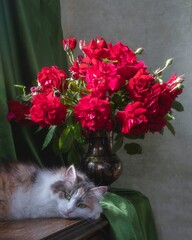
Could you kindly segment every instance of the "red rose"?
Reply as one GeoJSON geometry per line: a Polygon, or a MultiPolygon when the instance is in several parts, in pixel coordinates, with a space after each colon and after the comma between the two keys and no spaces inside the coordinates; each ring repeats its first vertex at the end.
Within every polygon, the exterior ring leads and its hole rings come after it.
{"type": "Polygon", "coordinates": [[[145,69],[147,68],[144,63],[145,62],[140,61],[140,62],[135,61],[131,63],[126,62],[122,62],[122,63],[118,65],[118,72],[124,79],[128,80],[134,76],[138,71],[140,69],[145,69]]]}
{"type": "Polygon", "coordinates": [[[122,77],[123,78],[128,80],[129,79],[135,75],[139,69],[143,68],[146,69],[144,62],[138,62],[136,58],[136,54],[127,46],[123,44],[120,42],[119,42],[114,45],[113,46],[110,42],[108,45],[110,52],[109,59],[114,61],[116,63],[118,70],[119,73],[122,77]]]}
{"type": "Polygon", "coordinates": [[[151,132],[153,133],[156,132],[160,132],[162,128],[166,125],[167,121],[163,118],[165,117],[160,116],[148,115],[147,119],[148,119],[147,129],[151,132]]]}
{"type": "Polygon", "coordinates": [[[147,97],[144,102],[144,104],[147,109],[148,115],[155,115],[159,117],[165,116],[170,110],[173,102],[172,97],[170,93],[167,89],[167,87],[166,83],[161,83],[163,84],[157,83],[153,85],[151,89],[151,92],[147,97]]]}
{"type": "Polygon", "coordinates": [[[178,95],[182,93],[183,89],[183,84],[182,86],[183,78],[182,76],[177,76],[175,73],[167,82],[167,88],[171,94],[173,100],[175,100],[178,95]]]}
{"type": "Polygon", "coordinates": [[[104,97],[107,91],[109,91],[109,93],[116,91],[118,91],[123,84],[121,80],[120,74],[119,76],[117,73],[117,69],[115,65],[111,63],[108,64],[104,62],[100,62],[98,61],[95,65],[91,66],[87,69],[85,81],[87,82],[87,86],[86,84],[87,89],[91,89],[93,94],[98,97],[104,97]]]}
{"type": "Polygon", "coordinates": [[[143,134],[147,132],[147,123],[148,121],[146,115],[147,110],[144,108],[142,103],[140,102],[134,102],[136,103],[131,103],[127,105],[124,111],[121,111],[117,112],[116,117],[118,122],[120,122],[122,126],[122,128],[121,130],[123,134],[128,134],[128,135],[132,134],[137,135],[143,134]]]}
{"type": "Polygon", "coordinates": [[[85,42],[83,45],[82,50],[86,55],[88,59],[86,60],[88,61],[94,59],[100,59],[107,58],[109,54],[109,50],[107,46],[107,44],[103,38],[99,37],[96,40],[92,39],[88,46],[85,42]]]}
{"type": "Polygon", "coordinates": [[[40,84],[42,88],[43,94],[44,92],[47,96],[48,95],[51,93],[53,93],[54,89],[56,89],[60,91],[62,91],[64,86],[63,85],[63,79],[64,81],[67,77],[67,75],[63,70],[59,70],[57,66],[51,66],[53,67],[48,67],[42,68],[42,70],[38,73],[37,77],[40,84]]]}
{"type": "Polygon", "coordinates": [[[76,38],[67,38],[69,39],[64,39],[62,40],[62,44],[64,48],[65,51],[71,50],[75,49],[77,41],[76,42],[76,38]]]}
{"type": "Polygon", "coordinates": [[[42,127],[53,125],[61,125],[64,120],[65,120],[66,116],[66,109],[67,109],[65,105],[61,103],[59,98],[51,96],[47,96],[43,94],[39,94],[35,96],[34,97],[32,101],[33,105],[30,110],[30,116],[32,121],[36,123],[42,127]]]}
{"type": "Polygon", "coordinates": [[[96,97],[92,97],[92,95],[90,94],[80,99],[78,104],[74,107],[74,114],[76,118],[81,124],[83,128],[94,131],[98,130],[105,129],[109,131],[112,127],[111,116],[110,106],[109,102],[100,99],[96,97]]]}
{"type": "Polygon", "coordinates": [[[27,104],[19,103],[19,102],[15,100],[11,100],[8,102],[9,106],[9,113],[7,114],[7,118],[9,121],[14,120],[19,123],[24,124],[30,124],[29,115],[29,108],[27,104]]]}
{"type": "Polygon", "coordinates": [[[130,79],[127,85],[127,89],[129,93],[132,100],[137,101],[142,101],[146,96],[146,95],[150,93],[151,89],[151,85],[154,80],[155,80],[153,76],[148,72],[144,69],[140,69],[133,78],[130,79]]]}
{"type": "Polygon", "coordinates": [[[73,64],[70,68],[70,71],[72,76],[74,79],[78,79],[80,78],[84,79],[86,74],[86,69],[87,71],[88,66],[87,64],[76,61],[75,60],[73,64]]]}
{"type": "Polygon", "coordinates": [[[118,62],[126,61],[128,62],[132,62],[136,60],[136,55],[129,47],[125,45],[121,42],[119,42],[114,45],[113,46],[111,42],[110,44],[109,42],[108,47],[110,51],[109,59],[114,60],[118,60],[118,62]]]}

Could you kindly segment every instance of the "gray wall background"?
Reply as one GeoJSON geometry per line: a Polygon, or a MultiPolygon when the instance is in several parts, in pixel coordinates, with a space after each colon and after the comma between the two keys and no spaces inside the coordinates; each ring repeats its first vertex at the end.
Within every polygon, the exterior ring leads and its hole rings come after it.
{"type": "Polygon", "coordinates": [[[173,136],[166,128],[163,137],[159,134],[148,134],[144,141],[139,142],[143,145],[143,154],[131,156],[125,154],[122,150],[117,153],[122,160],[124,165],[124,169],[121,177],[114,184],[115,187],[123,187],[138,190],[145,194],[150,200],[153,209],[160,240],[187,240],[192,239],[192,132],[192,128],[191,124],[192,118],[192,24],[192,0],[88,0],[61,0],[62,18],[63,31],[65,38],[73,36],[79,40],[84,39],[88,41],[98,35],[102,36],[108,41],[116,42],[121,41],[126,44],[134,50],[141,46],[146,50],[141,57],[152,70],[162,66],[168,58],[173,57],[175,61],[164,76],[169,77],[172,73],[185,74],[185,87],[184,92],[178,99],[185,106],[185,112],[179,113],[175,112],[175,119],[174,124],[176,131],[176,136],[173,136]]]}

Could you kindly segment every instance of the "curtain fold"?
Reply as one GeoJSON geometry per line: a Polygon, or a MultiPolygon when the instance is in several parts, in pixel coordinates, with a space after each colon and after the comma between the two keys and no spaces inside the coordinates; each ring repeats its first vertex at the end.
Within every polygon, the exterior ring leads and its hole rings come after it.
{"type": "Polygon", "coordinates": [[[54,163],[55,160],[52,152],[49,148],[42,152],[41,148],[45,134],[45,132],[35,133],[36,128],[19,126],[16,124],[10,124],[6,117],[8,110],[7,100],[16,99],[18,92],[14,85],[19,84],[27,86],[29,88],[32,84],[41,68],[53,65],[56,65],[67,72],[67,62],[65,53],[63,50],[61,42],[63,37],[62,32],[60,10],[60,0],[38,0],[34,1],[24,0],[15,1],[9,0],[0,0],[0,159],[6,161],[19,159],[17,160],[28,160],[37,162],[42,165],[42,163],[54,163]]]}
{"type": "Polygon", "coordinates": [[[111,235],[111,239],[116,240],[158,240],[158,236],[157,234],[156,227],[150,203],[147,197],[141,193],[137,191],[125,189],[120,189],[112,188],[111,191],[106,193],[101,201],[101,205],[103,209],[103,213],[108,220],[110,225],[111,235]]]}

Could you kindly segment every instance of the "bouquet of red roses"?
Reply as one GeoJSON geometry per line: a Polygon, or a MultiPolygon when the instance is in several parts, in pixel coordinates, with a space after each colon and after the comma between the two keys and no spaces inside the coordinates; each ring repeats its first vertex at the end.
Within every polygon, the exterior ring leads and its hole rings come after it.
{"type": "Polygon", "coordinates": [[[127,152],[135,152],[129,149],[129,143],[124,144],[124,138],[143,138],[146,133],[151,132],[161,132],[166,125],[174,135],[174,129],[170,121],[174,119],[172,113],[172,109],[179,111],[183,110],[182,106],[176,99],[178,95],[182,93],[183,85],[183,77],[173,74],[165,83],[163,80],[163,71],[172,63],[172,59],[167,60],[165,66],[151,73],[143,61],[138,61],[137,56],[144,50],[140,48],[135,52],[121,42],[114,44],[107,42],[101,37],[97,37],[88,43],[84,41],[79,41],[79,46],[82,53],[74,59],[74,50],[76,47],[76,38],[70,38],[62,41],[63,46],[69,58],[71,65],[69,69],[69,77],[64,70],[59,70],[57,66],[45,67],[37,74],[37,82],[27,94],[24,86],[16,86],[22,89],[20,101],[13,100],[9,102],[9,107],[8,120],[14,120],[22,124],[35,124],[42,128],[48,128],[48,133],[43,146],[46,147],[52,140],[57,153],[66,153],[74,152],[77,145],[81,148],[86,139],[86,135],[91,131],[107,131],[115,133],[115,138],[114,151],[120,148],[123,144],[127,152]]]}

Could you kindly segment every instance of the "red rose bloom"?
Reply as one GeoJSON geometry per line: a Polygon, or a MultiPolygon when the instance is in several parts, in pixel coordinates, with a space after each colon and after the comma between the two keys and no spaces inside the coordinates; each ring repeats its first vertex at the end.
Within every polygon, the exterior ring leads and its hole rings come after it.
{"type": "Polygon", "coordinates": [[[121,76],[123,78],[126,80],[128,80],[134,76],[140,69],[145,69],[147,68],[144,63],[144,62],[141,61],[139,62],[136,61],[132,63],[123,62],[117,66],[118,70],[118,72],[121,76]]]}
{"type": "Polygon", "coordinates": [[[9,106],[9,113],[7,114],[7,118],[9,121],[14,120],[19,123],[24,124],[29,124],[31,123],[29,119],[26,118],[29,118],[29,108],[27,104],[24,104],[19,102],[15,100],[11,100],[8,102],[9,106]]]}
{"type": "Polygon", "coordinates": [[[41,72],[38,73],[37,77],[40,84],[42,88],[43,94],[44,92],[47,96],[48,95],[54,91],[54,88],[60,91],[62,91],[64,86],[63,85],[63,80],[67,78],[67,74],[62,70],[59,70],[57,66],[51,66],[53,67],[48,67],[42,68],[41,72]]]}
{"type": "Polygon", "coordinates": [[[136,54],[127,46],[123,44],[120,42],[119,42],[113,46],[110,42],[108,45],[110,52],[109,59],[115,61],[118,69],[118,71],[122,78],[127,79],[129,79],[135,75],[139,69],[143,68],[146,69],[144,62],[138,62],[136,58],[136,54]]]}
{"type": "Polygon", "coordinates": [[[64,48],[65,51],[68,51],[70,49],[71,50],[75,49],[77,41],[76,42],[76,38],[67,38],[69,39],[64,39],[62,40],[62,44],[64,48]]]}
{"type": "Polygon", "coordinates": [[[147,129],[151,132],[153,133],[156,132],[160,132],[162,128],[166,125],[167,122],[164,117],[160,116],[148,115],[147,119],[148,119],[147,129]]]}
{"type": "Polygon", "coordinates": [[[151,85],[154,80],[155,80],[153,76],[144,69],[140,69],[133,78],[130,79],[127,85],[127,89],[129,93],[132,100],[137,101],[142,101],[146,96],[146,95],[150,93],[151,89],[151,85]]]}
{"type": "Polygon", "coordinates": [[[153,85],[151,89],[151,94],[148,95],[144,102],[144,104],[147,109],[148,115],[155,115],[159,117],[165,116],[170,110],[172,106],[173,101],[170,93],[167,89],[167,87],[166,83],[161,83],[163,84],[157,83],[153,85]]]}
{"type": "Polygon", "coordinates": [[[140,102],[134,102],[136,103],[131,103],[127,105],[124,111],[121,111],[117,112],[116,116],[118,123],[119,121],[122,126],[122,128],[121,130],[123,134],[128,134],[128,135],[132,134],[136,135],[143,134],[147,132],[147,123],[148,121],[146,115],[147,110],[144,108],[142,103],[140,102]]]}
{"type": "Polygon", "coordinates": [[[75,60],[73,64],[70,68],[70,71],[72,76],[74,79],[78,79],[80,78],[84,79],[86,75],[86,71],[88,67],[88,65],[84,63],[76,61],[75,60]]]}
{"type": "Polygon", "coordinates": [[[36,123],[40,126],[43,127],[53,125],[61,125],[64,120],[65,120],[66,116],[66,109],[67,109],[65,105],[61,103],[59,98],[51,96],[47,96],[43,94],[39,94],[35,96],[34,97],[32,101],[33,105],[30,110],[30,116],[32,121],[36,123]]]}
{"type": "Polygon", "coordinates": [[[108,131],[110,131],[112,127],[111,116],[110,106],[109,102],[100,99],[96,97],[92,97],[92,95],[90,94],[80,99],[78,104],[74,107],[74,114],[77,120],[81,123],[82,127],[93,131],[105,129],[108,131]]]}
{"type": "Polygon", "coordinates": [[[107,46],[107,44],[103,38],[98,37],[96,40],[92,39],[88,46],[85,42],[82,48],[82,51],[86,54],[87,58],[86,61],[91,61],[93,59],[100,59],[107,58],[109,54],[109,50],[107,46]]]}
{"type": "Polygon", "coordinates": [[[121,76],[117,74],[117,69],[115,65],[111,63],[107,64],[104,62],[96,62],[98,63],[94,65],[89,67],[87,70],[85,81],[87,82],[87,86],[86,84],[87,89],[91,89],[93,94],[99,97],[104,97],[106,93],[106,91],[109,91],[109,93],[116,91],[118,91],[123,84],[121,81],[120,77],[121,76]]]}
{"type": "Polygon", "coordinates": [[[113,46],[111,42],[110,44],[109,42],[108,47],[110,51],[109,59],[116,60],[121,61],[119,62],[126,60],[128,62],[135,61],[136,59],[136,55],[129,47],[125,45],[121,42],[119,42],[114,45],[113,46]]]}

